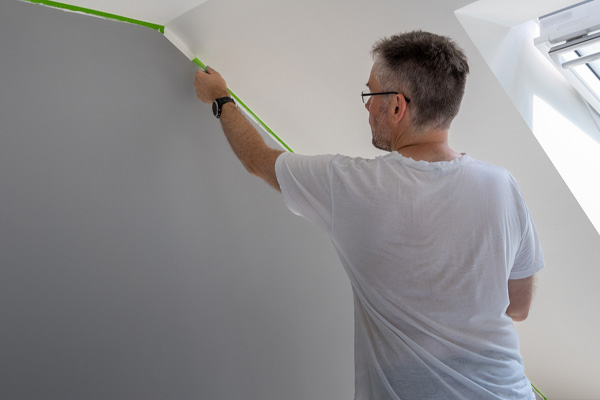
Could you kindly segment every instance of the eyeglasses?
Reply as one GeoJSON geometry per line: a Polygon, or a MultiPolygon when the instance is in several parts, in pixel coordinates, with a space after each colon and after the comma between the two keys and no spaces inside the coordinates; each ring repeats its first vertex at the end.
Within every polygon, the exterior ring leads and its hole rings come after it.
{"type": "MultiPolygon", "coordinates": [[[[365,105],[368,100],[366,97],[377,95],[396,94],[401,94],[398,92],[382,92],[372,93],[363,91],[361,94],[362,100],[365,105]]],[[[405,99],[407,103],[410,103],[411,100],[405,96],[403,95],[402,95],[405,99]]]]}

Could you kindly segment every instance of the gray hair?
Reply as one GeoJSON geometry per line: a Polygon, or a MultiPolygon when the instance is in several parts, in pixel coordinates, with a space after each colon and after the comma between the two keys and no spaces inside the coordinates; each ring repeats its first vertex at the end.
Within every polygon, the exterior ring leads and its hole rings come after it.
{"type": "Polygon", "coordinates": [[[382,91],[397,91],[409,98],[413,127],[418,131],[441,128],[447,129],[459,111],[469,70],[467,59],[462,49],[451,38],[421,31],[413,31],[382,39],[375,43],[371,52],[375,61],[374,74],[380,85],[382,91]]]}

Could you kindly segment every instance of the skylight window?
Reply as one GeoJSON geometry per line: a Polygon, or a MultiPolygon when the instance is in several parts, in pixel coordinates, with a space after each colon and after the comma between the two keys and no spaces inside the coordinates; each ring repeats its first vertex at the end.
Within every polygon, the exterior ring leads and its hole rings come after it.
{"type": "Polygon", "coordinates": [[[540,17],[540,36],[534,40],[538,49],[544,53],[596,111],[600,114],[600,0],[588,0],[544,16],[540,17]]]}
{"type": "Polygon", "coordinates": [[[589,86],[597,96],[600,92],[600,41],[598,41],[565,54],[563,64],[563,68],[572,68],[574,73],[589,86]],[[570,67],[568,64],[572,63],[570,67]]]}

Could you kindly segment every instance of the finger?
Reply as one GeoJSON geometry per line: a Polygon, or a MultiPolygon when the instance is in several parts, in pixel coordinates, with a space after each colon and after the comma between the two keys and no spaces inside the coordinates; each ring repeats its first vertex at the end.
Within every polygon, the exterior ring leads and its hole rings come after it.
{"type": "Polygon", "coordinates": [[[211,74],[212,74],[220,76],[220,74],[213,68],[209,66],[207,66],[206,71],[206,73],[211,74]]]}

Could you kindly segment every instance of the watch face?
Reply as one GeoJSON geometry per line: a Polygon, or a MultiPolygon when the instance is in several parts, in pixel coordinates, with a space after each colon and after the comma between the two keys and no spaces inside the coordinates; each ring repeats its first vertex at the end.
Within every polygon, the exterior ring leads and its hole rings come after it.
{"type": "Polygon", "coordinates": [[[218,114],[218,105],[216,99],[214,102],[213,100],[212,107],[213,113],[216,117],[218,114]]]}

